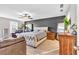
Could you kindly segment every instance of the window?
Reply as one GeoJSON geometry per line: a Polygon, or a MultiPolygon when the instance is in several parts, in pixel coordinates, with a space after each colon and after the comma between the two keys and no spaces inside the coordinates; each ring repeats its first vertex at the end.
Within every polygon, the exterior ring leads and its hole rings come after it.
{"type": "Polygon", "coordinates": [[[57,30],[58,33],[63,32],[64,32],[64,23],[58,23],[57,30]]]}
{"type": "Polygon", "coordinates": [[[14,33],[17,29],[18,31],[18,22],[12,21],[10,23],[10,33],[14,33]]]}
{"type": "Polygon", "coordinates": [[[26,24],[26,31],[33,31],[33,24],[26,24]]]}

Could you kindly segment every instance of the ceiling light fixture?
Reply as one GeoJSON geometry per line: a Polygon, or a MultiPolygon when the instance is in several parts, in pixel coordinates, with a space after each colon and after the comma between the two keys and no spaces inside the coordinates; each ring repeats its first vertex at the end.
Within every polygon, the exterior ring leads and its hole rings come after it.
{"type": "Polygon", "coordinates": [[[19,18],[27,20],[29,19],[33,19],[32,16],[32,14],[28,12],[21,12],[23,13],[19,13],[19,18]]]}

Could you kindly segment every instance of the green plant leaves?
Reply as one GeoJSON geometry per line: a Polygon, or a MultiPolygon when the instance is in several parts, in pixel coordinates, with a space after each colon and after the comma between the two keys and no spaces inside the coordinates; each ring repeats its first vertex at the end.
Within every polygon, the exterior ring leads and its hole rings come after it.
{"type": "Polygon", "coordinates": [[[66,17],[64,19],[64,24],[66,27],[70,25],[71,24],[71,20],[66,17]]]}

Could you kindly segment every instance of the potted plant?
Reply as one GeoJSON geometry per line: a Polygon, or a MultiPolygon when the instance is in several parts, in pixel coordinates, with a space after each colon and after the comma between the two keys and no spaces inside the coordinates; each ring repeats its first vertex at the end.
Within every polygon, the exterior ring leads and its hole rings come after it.
{"type": "Polygon", "coordinates": [[[71,21],[67,16],[64,18],[64,22],[65,30],[68,34],[69,33],[71,21]]]}

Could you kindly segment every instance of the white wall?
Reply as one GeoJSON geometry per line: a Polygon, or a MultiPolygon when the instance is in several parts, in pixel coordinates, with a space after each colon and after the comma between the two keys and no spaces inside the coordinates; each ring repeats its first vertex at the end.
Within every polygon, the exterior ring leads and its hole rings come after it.
{"type": "Polygon", "coordinates": [[[71,21],[71,25],[75,23],[75,25],[77,21],[76,16],[77,12],[76,14],[76,4],[71,4],[70,9],[70,13],[71,21]]]}
{"type": "Polygon", "coordinates": [[[77,28],[78,26],[77,31],[77,46],[79,46],[79,5],[75,4],[72,4],[70,8],[70,13],[71,21],[71,25],[75,23],[76,25],[77,23],[77,28]]]}
{"type": "Polygon", "coordinates": [[[77,5],[77,46],[79,46],[79,5],[77,5]]]}

